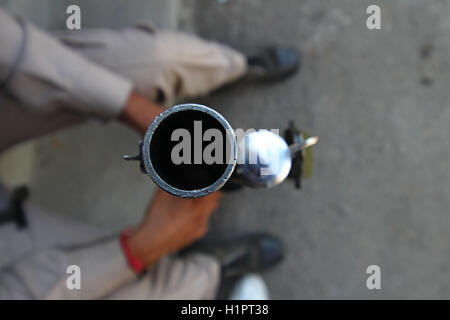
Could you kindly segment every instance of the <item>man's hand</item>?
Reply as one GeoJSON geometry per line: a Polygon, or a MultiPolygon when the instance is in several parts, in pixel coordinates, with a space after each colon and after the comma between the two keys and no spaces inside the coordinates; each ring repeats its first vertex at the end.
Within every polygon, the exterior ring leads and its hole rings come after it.
{"type": "Polygon", "coordinates": [[[149,100],[145,97],[135,92],[132,92],[129,97],[124,108],[118,118],[122,122],[130,126],[137,131],[142,135],[144,135],[148,127],[157,115],[163,111],[164,109],[158,106],[149,100]]]}
{"type": "Polygon", "coordinates": [[[221,192],[216,192],[207,196],[195,199],[185,199],[173,196],[160,189],[156,193],[147,210],[145,219],[137,229],[133,231],[128,240],[128,244],[132,255],[144,264],[145,267],[149,267],[165,255],[183,248],[204,236],[207,230],[209,219],[213,211],[217,208],[221,196],[221,192]]]}
{"type": "MultiPolygon", "coordinates": [[[[149,267],[163,256],[187,246],[202,237],[206,233],[210,216],[218,205],[221,195],[219,191],[204,197],[193,199],[185,199],[173,196],[164,191],[159,189],[156,193],[147,210],[145,219],[137,229],[132,232],[128,239],[128,245],[133,256],[143,263],[145,267],[149,267]]],[[[123,111],[119,116],[119,120],[130,126],[143,135],[156,116],[165,109],[154,104],[140,94],[133,92],[130,96],[123,111]]]]}

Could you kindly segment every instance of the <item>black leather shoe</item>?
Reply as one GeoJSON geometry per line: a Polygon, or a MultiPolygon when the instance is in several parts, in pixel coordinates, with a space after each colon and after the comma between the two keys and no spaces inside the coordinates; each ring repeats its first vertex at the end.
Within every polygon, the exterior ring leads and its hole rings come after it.
{"type": "Polygon", "coordinates": [[[221,264],[223,277],[233,277],[254,272],[258,273],[273,267],[279,263],[284,256],[284,246],[280,239],[271,235],[263,233],[251,233],[240,236],[226,239],[205,239],[198,242],[189,248],[187,252],[199,252],[211,255],[217,258],[221,264]]]}
{"type": "Polygon", "coordinates": [[[298,50],[286,46],[276,45],[267,48],[257,53],[247,57],[248,70],[247,73],[247,78],[254,79],[268,80],[271,81],[280,80],[288,77],[294,74],[299,70],[301,63],[301,56],[298,50]]]}

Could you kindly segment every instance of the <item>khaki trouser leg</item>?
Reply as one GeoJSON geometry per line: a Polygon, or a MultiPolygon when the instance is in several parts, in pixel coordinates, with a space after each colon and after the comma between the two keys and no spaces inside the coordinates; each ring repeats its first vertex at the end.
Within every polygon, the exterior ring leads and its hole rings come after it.
{"type": "Polygon", "coordinates": [[[201,254],[193,254],[182,259],[173,257],[165,257],[149,270],[147,274],[138,280],[129,283],[111,295],[108,299],[120,299],[183,300],[190,299],[195,300],[214,299],[216,295],[220,279],[220,266],[217,260],[212,257],[201,254]]]}
{"type": "Polygon", "coordinates": [[[233,81],[244,75],[247,69],[247,64],[245,55],[225,45],[215,42],[202,39],[194,35],[139,26],[115,31],[103,29],[93,30],[82,30],[78,32],[69,32],[65,31],[57,33],[57,37],[68,46],[97,64],[104,66],[129,79],[135,84],[135,90],[156,102],[170,107],[179,99],[204,95],[225,84],[233,81]]]}

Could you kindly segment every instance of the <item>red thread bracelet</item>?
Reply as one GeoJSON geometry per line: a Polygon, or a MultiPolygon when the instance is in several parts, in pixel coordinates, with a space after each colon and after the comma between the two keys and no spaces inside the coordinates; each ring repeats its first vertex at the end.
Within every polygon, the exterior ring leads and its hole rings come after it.
{"type": "Polygon", "coordinates": [[[121,233],[120,238],[120,243],[125,256],[130,267],[135,273],[139,275],[140,274],[144,271],[144,267],[141,261],[134,257],[131,253],[130,249],[128,245],[128,239],[131,232],[131,230],[130,229],[126,229],[121,233]]]}

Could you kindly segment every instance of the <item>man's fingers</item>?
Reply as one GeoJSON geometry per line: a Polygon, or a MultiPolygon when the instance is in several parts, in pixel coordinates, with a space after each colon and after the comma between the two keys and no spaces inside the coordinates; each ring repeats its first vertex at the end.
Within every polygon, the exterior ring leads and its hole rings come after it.
{"type": "Polygon", "coordinates": [[[218,206],[220,201],[220,199],[222,196],[221,194],[216,192],[216,193],[211,194],[202,198],[202,201],[198,203],[199,209],[204,214],[208,216],[210,216],[213,212],[218,206]]]}
{"type": "Polygon", "coordinates": [[[207,204],[212,203],[216,203],[218,204],[223,195],[222,192],[217,191],[213,193],[203,197],[196,199],[199,203],[207,204]]]}

